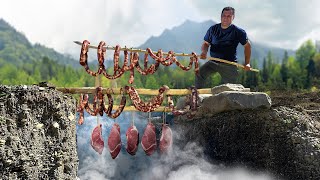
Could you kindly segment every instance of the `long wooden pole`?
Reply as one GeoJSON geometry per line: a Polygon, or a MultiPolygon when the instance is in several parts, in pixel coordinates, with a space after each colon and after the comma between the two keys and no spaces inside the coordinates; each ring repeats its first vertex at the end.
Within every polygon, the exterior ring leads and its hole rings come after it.
{"type": "MultiPolygon", "coordinates": [[[[152,112],[165,112],[163,111],[167,112],[171,112],[171,108],[170,110],[169,108],[164,106],[161,106],[159,107],[152,112]]],[[[141,112],[138,110],[133,106],[125,106],[123,110],[124,111],[132,111],[141,112]]],[[[113,110],[116,110],[119,106],[117,105],[113,105],[113,110]]],[[[92,109],[92,104],[91,107],[92,109]]]]}
{"type": "MultiPolygon", "coordinates": [[[[228,61],[223,59],[211,57],[206,58],[209,60],[211,60],[221,62],[228,64],[234,65],[238,67],[244,68],[244,65],[234,62],[228,61]]],[[[250,71],[259,72],[259,70],[258,69],[250,68],[250,71]]]]}
{"type": "MultiPolygon", "coordinates": [[[[234,65],[238,67],[244,68],[245,67],[241,64],[218,58],[212,57],[208,57],[207,60],[211,60],[221,62],[228,64],[234,65]]],[[[125,50],[133,52],[138,52],[147,53],[147,51],[146,50],[130,48],[124,47],[126,48],[120,48],[120,51],[124,51],[125,50]]],[[[194,56],[191,54],[179,53],[175,53],[172,55],[179,56],[194,56]]],[[[115,47],[109,46],[105,46],[107,47],[103,47],[106,51],[106,49],[111,50],[115,50],[115,47]]],[[[258,69],[250,68],[250,71],[256,72],[260,72],[259,71],[258,69]]],[[[97,49],[97,46],[89,45],[89,48],[97,49]]],[[[79,45],[82,45],[82,43],[78,41],[75,41],[73,42],[79,45]]],[[[165,55],[168,55],[168,53],[166,52],[162,53],[165,55]]],[[[158,52],[152,51],[153,53],[157,53],[158,52]]]]}
{"type": "MultiPolygon", "coordinates": [[[[125,48],[120,48],[120,51],[122,51],[126,50],[132,52],[136,52],[149,53],[146,50],[133,48],[127,48],[125,45],[125,48]]],[[[175,53],[172,55],[179,56],[192,56],[192,54],[179,53],[175,53]]],[[[104,46],[103,49],[106,50],[115,50],[115,47],[107,45],[108,46],[104,46]]],[[[97,49],[97,46],[89,45],[89,48],[96,49],[97,49]]],[[[81,45],[83,44],[79,41],[75,41],[73,42],[79,45],[81,45]]],[[[167,52],[163,52],[164,55],[168,55],[168,53],[167,52]]],[[[153,53],[157,53],[156,51],[152,51],[153,53]]]]}
{"type": "MultiPolygon", "coordinates": [[[[58,87],[55,89],[64,93],[77,94],[95,94],[96,92],[96,88],[94,87],[72,87],[68,88],[64,87],[58,87]]],[[[191,94],[191,90],[185,89],[171,89],[166,92],[167,95],[178,95],[176,96],[182,95],[180,96],[191,94]]],[[[136,89],[139,95],[158,95],[159,91],[158,90],[150,89],[136,89]]],[[[121,88],[102,88],[102,92],[105,94],[110,93],[108,94],[113,94],[117,95],[121,94],[120,89],[121,88]]],[[[207,88],[203,89],[198,89],[199,94],[211,94],[211,90],[210,88],[207,88]]]]}

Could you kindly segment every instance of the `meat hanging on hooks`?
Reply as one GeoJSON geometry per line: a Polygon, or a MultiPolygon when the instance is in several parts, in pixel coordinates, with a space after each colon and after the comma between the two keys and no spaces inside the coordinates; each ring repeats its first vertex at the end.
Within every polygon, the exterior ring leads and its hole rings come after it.
{"type": "Polygon", "coordinates": [[[102,92],[102,88],[101,87],[97,87],[95,97],[94,95],[93,109],[90,108],[89,98],[88,94],[80,94],[80,98],[79,103],[77,108],[77,112],[79,112],[79,117],[78,124],[81,125],[84,123],[84,110],[86,110],[91,116],[95,116],[98,114],[101,116],[103,116],[103,112],[105,107],[104,104],[104,96],[102,92]]]}
{"type": "Polygon", "coordinates": [[[189,106],[189,109],[183,110],[176,110],[174,106],[173,100],[171,96],[172,95],[167,95],[167,100],[169,109],[171,110],[173,115],[178,116],[187,114],[188,119],[189,118],[192,118],[195,114],[198,108],[199,94],[199,93],[195,87],[193,86],[189,88],[191,90],[191,94],[187,96],[186,103],[185,101],[185,106],[189,106]]]}
{"type": "Polygon", "coordinates": [[[113,104],[113,99],[110,93],[107,93],[108,101],[108,108],[104,107],[106,106],[103,107],[104,111],[108,116],[109,117],[113,118],[114,119],[118,117],[122,112],[126,104],[126,97],[122,88],[119,90],[122,92],[122,96],[120,104],[116,111],[113,113],[112,114],[113,104]]]}
{"type": "Polygon", "coordinates": [[[125,91],[126,89],[127,94],[129,94],[131,100],[135,108],[140,111],[145,112],[151,112],[158,108],[162,103],[164,98],[164,94],[168,89],[169,91],[169,87],[164,85],[159,90],[159,91],[158,95],[154,97],[148,102],[143,102],[139,96],[138,92],[132,87],[130,86],[125,86],[125,91]]]}
{"type": "Polygon", "coordinates": [[[85,104],[83,100],[84,99],[84,95],[82,94],[80,94],[80,96],[79,103],[77,108],[77,112],[79,112],[79,117],[78,124],[81,125],[84,123],[84,112],[85,104]]]}
{"type": "Polygon", "coordinates": [[[131,99],[134,106],[137,110],[144,112],[151,112],[160,107],[164,99],[165,92],[169,90],[169,87],[164,85],[159,90],[158,95],[154,97],[148,102],[143,102],[140,98],[137,92],[134,87],[130,86],[126,86],[120,89],[122,95],[120,104],[116,111],[112,114],[113,105],[112,90],[107,92],[108,102],[108,107],[105,106],[105,100],[104,95],[100,86],[96,88],[96,92],[93,101],[92,105],[89,102],[89,98],[88,94],[81,94],[80,97],[79,103],[77,108],[77,112],[79,112],[79,117],[78,124],[81,125],[84,123],[84,109],[92,116],[96,116],[98,115],[103,116],[104,111],[109,117],[114,119],[118,117],[122,112],[126,104],[126,98],[125,93],[129,94],[130,99],[131,99]]]}
{"type": "Polygon", "coordinates": [[[100,42],[97,48],[97,53],[99,65],[99,68],[97,72],[91,71],[88,65],[88,51],[91,43],[87,40],[83,40],[80,55],[80,64],[85,68],[86,72],[92,76],[96,76],[98,74],[103,74],[106,78],[111,79],[115,79],[121,77],[126,71],[130,71],[130,77],[128,81],[131,85],[134,81],[134,68],[136,68],[139,73],[143,75],[154,74],[159,67],[160,63],[165,66],[169,66],[174,63],[184,71],[188,71],[192,68],[192,64],[195,63],[195,73],[198,73],[199,69],[198,57],[193,51],[190,60],[189,65],[185,66],[177,60],[173,51],[169,51],[166,57],[163,56],[164,54],[161,49],[155,54],[150,48],[146,49],[144,57],[144,68],[142,69],[139,63],[139,56],[138,52],[142,52],[142,50],[136,50],[125,48],[124,49],[124,60],[122,68],[119,66],[120,56],[120,52],[121,48],[118,44],[114,49],[114,54],[113,58],[114,66],[114,75],[109,75],[106,71],[104,64],[104,57],[106,53],[106,48],[103,47],[107,44],[103,41],[100,42]],[[148,56],[152,57],[155,61],[155,64],[152,64],[148,69],[148,56]],[[130,65],[126,65],[128,64],[128,51],[130,51],[130,65]]]}
{"type": "Polygon", "coordinates": [[[94,72],[90,70],[89,66],[88,65],[87,58],[88,60],[88,53],[87,55],[89,48],[90,42],[88,40],[84,40],[82,44],[80,55],[80,65],[81,65],[85,68],[86,72],[92,76],[96,76],[97,73],[94,72]]]}
{"type": "MultiPolygon", "coordinates": [[[[126,59],[127,61],[126,55],[127,57],[127,53],[125,51],[125,57],[124,64],[122,68],[119,67],[119,62],[120,56],[119,58],[120,50],[120,46],[117,45],[115,49],[114,56],[114,73],[113,75],[109,75],[106,71],[104,65],[99,67],[102,68],[103,68],[102,73],[106,78],[110,79],[114,79],[118,78],[123,75],[125,71],[124,72],[124,67],[125,67],[127,63],[126,59]]],[[[104,62],[105,49],[103,49],[103,47],[105,44],[104,42],[100,42],[99,46],[98,47],[98,59],[102,59],[98,61],[100,66],[100,62],[104,62]]]]}

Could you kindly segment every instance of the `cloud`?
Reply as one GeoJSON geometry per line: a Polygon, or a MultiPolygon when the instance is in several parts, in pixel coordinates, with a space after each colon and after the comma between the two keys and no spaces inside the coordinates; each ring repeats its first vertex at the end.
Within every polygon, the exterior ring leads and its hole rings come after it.
{"type": "Polygon", "coordinates": [[[95,0],[91,1],[81,0],[70,0],[66,1],[62,0],[51,1],[33,0],[28,1],[14,0],[2,2],[0,9],[0,17],[3,18],[15,27],[18,31],[22,31],[32,43],[39,43],[55,49],[62,52],[78,56],[79,52],[79,47],[72,42],[75,40],[82,41],[85,39],[89,40],[93,45],[98,45],[100,41],[104,41],[108,44],[114,46],[118,44],[129,47],[136,47],[142,44],[152,35],[159,35],[165,28],[169,28],[182,23],[186,19],[195,19],[198,17],[196,12],[182,0],[178,1],[169,1],[155,0],[151,1],[145,0],[124,0],[120,1],[114,0],[95,0]]]}
{"type": "Polygon", "coordinates": [[[22,31],[32,43],[39,43],[55,49],[60,52],[70,54],[78,58],[79,50],[79,46],[73,43],[74,40],[82,41],[85,39],[89,40],[91,44],[96,45],[102,40],[113,46],[120,44],[121,46],[136,47],[142,44],[151,36],[158,36],[166,29],[170,29],[181,24],[187,19],[198,22],[202,22],[210,19],[219,22],[222,8],[226,6],[232,6],[236,8],[236,17],[234,23],[246,30],[251,40],[285,48],[295,49],[300,45],[303,40],[309,37],[320,39],[318,34],[320,21],[319,17],[320,13],[315,7],[320,7],[320,1],[314,0],[309,0],[308,3],[300,0],[285,0],[281,1],[271,0],[262,1],[256,0],[180,0],[175,1],[163,0],[124,0],[120,1],[114,0],[95,0],[91,1],[81,0],[57,0],[53,1],[31,0],[26,1],[18,0],[2,1],[0,8],[0,18],[3,18],[15,27],[18,31],[22,31]]]}

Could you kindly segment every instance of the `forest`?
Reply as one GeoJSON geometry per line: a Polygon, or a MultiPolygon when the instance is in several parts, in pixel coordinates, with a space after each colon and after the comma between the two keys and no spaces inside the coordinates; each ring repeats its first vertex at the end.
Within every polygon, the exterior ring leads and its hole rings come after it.
{"type": "MultiPolygon", "coordinates": [[[[320,88],[320,53],[312,41],[308,40],[301,45],[296,51],[295,56],[290,56],[285,52],[280,60],[274,58],[272,52],[269,52],[267,57],[263,57],[263,64],[261,68],[258,68],[258,59],[251,59],[251,67],[261,70],[259,73],[248,71],[246,72],[240,69],[239,83],[250,88],[254,91],[283,90],[297,90],[318,91],[320,88]]],[[[43,59],[21,62],[18,64],[10,63],[2,57],[0,60],[0,84],[7,85],[16,85],[23,84],[30,85],[45,81],[49,82],[58,87],[90,87],[95,86],[95,78],[86,73],[84,68],[74,67],[70,65],[64,65],[60,64],[44,55],[43,59]]],[[[142,76],[136,70],[135,72],[133,87],[141,88],[156,89],[163,85],[167,85],[172,89],[183,89],[194,85],[194,67],[189,71],[184,71],[176,66],[165,67],[161,65],[154,75],[142,76]]],[[[121,87],[129,84],[129,71],[116,80],[111,80],[107,79],[101,75],[101,85],[104,87],[121,87]]],[[[218,73],[208,77],[206,87],[212,87],[220,84],[221,77],[218,73]]],[[[12,59],[18,59],[22,57],[15,57],[14,50],[11,54],[6,55],[12,59]]],[[[179,59],[185,65],[189,64],[189,59],[179,59]]],[[[108,73],[113,74],[113,64],[109,68],[107,65],[108,73]]],[[[90,64],[92,70],[98,67],[90,64]]],[[[199,60],[203,64],[206,60],[199,60]]]]}

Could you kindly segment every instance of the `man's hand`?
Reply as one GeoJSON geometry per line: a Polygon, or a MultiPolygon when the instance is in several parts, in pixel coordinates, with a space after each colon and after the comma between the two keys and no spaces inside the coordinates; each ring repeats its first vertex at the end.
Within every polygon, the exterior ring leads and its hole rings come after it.
{"type": "Polygon", "coordinates": [[[243,69],[246,71],[250,71],[251,67],[250,64],[245,64],[243,69]]]}
{"type": "Polygon", "coordinates": [[[200,56],[200,59],[206,59],[207,58],[207,54],[208,50],[210,44],[208,42],[204,41],[201,47],[201,52],[202,52],[200,56]]]}
{"type": "Polygon", "coordinates": [[[200,58],[201,59],[206,59],[207,57],[207,53],[203,53],[205,52],[201,53],[200,58]]]}

